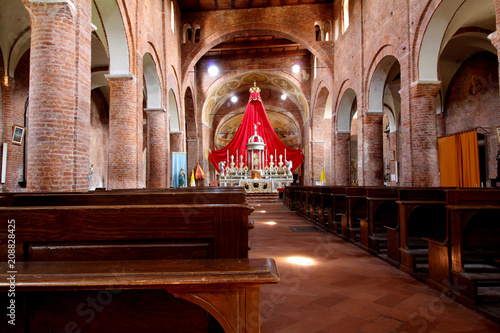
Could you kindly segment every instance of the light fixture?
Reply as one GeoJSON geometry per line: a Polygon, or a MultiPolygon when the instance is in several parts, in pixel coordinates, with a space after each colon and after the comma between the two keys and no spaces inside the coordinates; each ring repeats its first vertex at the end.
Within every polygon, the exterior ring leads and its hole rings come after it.
{"type": "Polygon", "coordinates": [[[293,73],[298,74],[300,71],[300,66],[296,64],[297,65],[293,65],[292,70],[293,73]]]}
{"type": "Polygon", "coordinates": [[[303,257],[289,257],[288,256],[287,261],[293,264],[305,266],[310,266],[314,265],[314,261],[311,259],[303,257]]]}
{"type": "Polygon", "coordinates": [[[264,224],[269,225],[275,225],[278,223],[274,222],[270,221],[271,222],[264,222],[264,224]]]}
{"type": "Polygon", "coordinates": [[[218,75],[219,71],[218,67],[214,65],[213,65],[208,68],[208,72],[210,76],[214,76],[218,75]]]}
{"type": "Polygon", "coordinates": [[[231,101],[232,103],[236,103],[238,101],[238,97],[235,95],[231,97],[231,101]]]}
{"type": "Polygon", "coordinates": [[[286,94],[282,94],[281,97],[281,98],[284,102],[287,98],[287,95],[286,94]]]}

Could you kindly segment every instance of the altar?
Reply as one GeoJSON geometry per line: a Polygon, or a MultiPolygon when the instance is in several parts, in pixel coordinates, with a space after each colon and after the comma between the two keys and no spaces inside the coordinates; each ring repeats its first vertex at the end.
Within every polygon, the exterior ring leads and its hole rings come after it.
{"type": "Polygon", "coordinates": [[[222,149],[210,151],[209,160],[219,174],[218,179],[219,186],[224,187],[240,186],[250,193],[277,193],[279,188],[283,188],[293,183],[293,172],[303,161],[303,154],[301,150],[288,147],[280,141],[269,121],[260,97],[260,90],[254,82],[254,87],[250,88],[250,97],[247,109],[235,135],[229,144],[222,149]]]}
{"type": "Polygon", "coordinates": [[[219,186],[224,187],[236,186],[240,186],[245,188],[246,192],[251,193],[277,193],[279,188],[283,188],[286,186],[290,186],[293,182],[293,176],[282,175],[271,178],[263,179],[240,178],[232,177],[228,176],[220,177],[219,182],[219,186]]]}

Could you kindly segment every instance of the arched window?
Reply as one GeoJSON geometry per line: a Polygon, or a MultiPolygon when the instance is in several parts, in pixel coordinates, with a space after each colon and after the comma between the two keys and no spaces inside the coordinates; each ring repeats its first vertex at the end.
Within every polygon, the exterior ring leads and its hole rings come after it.
{"type": "Polygon", "coordinates": [[[175,32],[175,16],[174,5],[174,1],[171,1],[171,28],[172,32],[175,32]]]}
{"type": "Polygon", "coordinates": [[[349,0],[344,0],[343,5],[343,31],[344,33],[347,29],[349,25],[349,0]]]}

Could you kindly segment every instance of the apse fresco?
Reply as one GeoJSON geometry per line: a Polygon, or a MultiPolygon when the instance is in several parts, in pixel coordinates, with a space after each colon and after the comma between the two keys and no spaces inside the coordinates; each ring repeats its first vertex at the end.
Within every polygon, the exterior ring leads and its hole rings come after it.
{"type": "MultiPolygon", "coordinates": [[[[267,111],[268,117],[275,132],[281,141],[288,147],[295,148],[300,145],[300,133],[297,124],[289,117],[279,112],[267,111]]],[[[232,139],[236,133],[239,126],[243,118],[244,113],[233,115],[231,115],[222,122],[218,127],[215,138],[215,144],[220,148],[225,147],[232,139]]]]}

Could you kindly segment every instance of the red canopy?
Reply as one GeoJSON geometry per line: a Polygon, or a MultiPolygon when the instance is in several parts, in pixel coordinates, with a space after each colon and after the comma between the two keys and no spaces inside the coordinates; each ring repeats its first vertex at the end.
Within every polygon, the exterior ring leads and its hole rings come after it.
{"type": "Polygon", "coordinates": [[[302,150],[290,148],[283,144],[276,134],[268,118],[260,96],[259,89],[255,87],[251,89],[251,93],[245,114],[235,136],[227,146],[219,150],[213,150],[209,155],[209,159],[216,170],[220,172],[219,167],[219,162],[226,161],[226,167],[229,166],[227,162],[231,163],[231,156],[235,155],[234,160],[236,164],[236,152],[238,152],[238,164],[240,164],[242,155],[245,166],[248,166],[246,157],[247,153],[247,145],[249,138],[253,136],[255,132],[255,123],[257,126],[257,134],[263,138],[265,145],[265,156],[266,166],[268,166],[270,161],[270,155],[274,156],[275,167],[279,161],[279,156],[282,155],[282,162],[288,161],[292,161],[292,170],[297,169],[303,161],[304,156],[302,150]]]}

